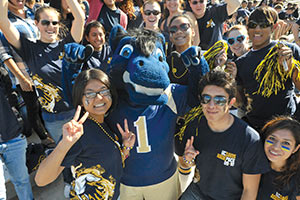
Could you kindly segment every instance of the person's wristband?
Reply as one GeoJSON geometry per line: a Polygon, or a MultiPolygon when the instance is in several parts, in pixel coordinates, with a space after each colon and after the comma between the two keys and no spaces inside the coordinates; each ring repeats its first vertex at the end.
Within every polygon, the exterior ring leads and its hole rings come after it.
{"type": "Polygon", "coordinates": [[[191,164],[190,165],[194,163],[194,158],[190,161],[189,161],[185,158],[185,154],[183,157],[183,161],[187,164],[191,164]]]}
{"type": "Polygon", "coordinates": [[[183,175],[189,175],[191,173],[192,169],[191,167],[185,168],[184,168],[180,166],[178,169],[179,173],[183,175]]]}

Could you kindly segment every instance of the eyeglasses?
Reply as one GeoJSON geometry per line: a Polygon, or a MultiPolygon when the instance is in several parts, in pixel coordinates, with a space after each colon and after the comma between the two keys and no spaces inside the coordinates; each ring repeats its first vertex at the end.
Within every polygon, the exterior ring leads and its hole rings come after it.
{"type": "Polygon", "coordinates": [[[224,106],[227,102],[228,101],[226,97],[224,96],[215,96],[213,97],[209,95],[205,94],[203,94],[201,98],[201,103],[204,104],[208,104],[212,99],[216,105],[220,106],[224,106]]]}
{"type": "Polygon", "coordinates": [[[260,22],[260,23],[253,21],[249,21],[248,26],[247,24],[248,28],[253,29],[254,29],[258,26],[261,28],[267,28],[271,26],[273,24],[271,24],[267,22],[260,22]]]}
{"type": "Polygon", "coordinates": [[[184,32],[188,30],[191,26],[189,23],[183,23],[178,26],[172,26],[169,28],[169,32],[172,34],[174,34],[179,30],[183,31],[184,32]]]}
{"type": "Polygon", "coordinates": [[[204,2],[204,0],[199,0],[201,1],[191,1],[192,5],[197,5],[199,2],[199,4],[203,4],[204,2]]]}
{"type": "Polygon", "coordinates": [[[160,14],[160,11],[154,10],[145,10],[144,13],[146,16],[150,16],[151,14],[151,13],[156,16],[160,14]]]}
{"type": "Polygon", "coordinates": [[[108,89],[104,89],[106,90],[102,90],[97,92],[90,92],[84,93],[84,96],[88,99],[92,99],[96,98],[96,97],[98,94],[103,97],[108,96],[110,96],[110,90],[108,89]]]}
{"type": "Polygon", "coordinates": [[[232,45],[236,42],[242,43],[245,39],[246,38],[245,35],[240,35],[234,38],[235,37],[232,37],[228,38],[227,41],[229,45],[232,45]]]}
{"type": "Polygon", "coordinates": [[[59,24],[59,21],[53,21],[45,20],[41,20],[41,24],[44,26],[49,26],[51,23],[54,27],[55,26],[59,24]]]}

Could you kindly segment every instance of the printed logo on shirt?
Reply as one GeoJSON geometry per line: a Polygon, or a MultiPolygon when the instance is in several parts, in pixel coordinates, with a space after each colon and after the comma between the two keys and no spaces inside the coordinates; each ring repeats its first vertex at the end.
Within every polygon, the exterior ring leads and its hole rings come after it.
{"type": "Polygon", "coordinates": [[[217,155],[217,159],[218,157],[219,159],[224,161],[224,165],[227,166],[232,166],[232,168],[235,164],[236,154],[230,153],[224,150],[222,150],[220,154],[219,152],[217,155]]]}
{"type": "Polygon", "coordinates": [[[273,200],[288,200],[288,196],[284,196],[277,192],[275,194],[271,194],[270,198],[273,200]]]}
{"type": "Polygon", "coordinates": [[[216,25],[215,24],[211,18],[208,22],[207,20],[207,23],[206,28],[212,28],[216,25]]]}
{"type": "Polygon", "coordinates": [[[59,89],[50,83],[46,84],[41,81],[44,79],[40,78],[36,73],[32,78],[35,86],[36,86],[36,88],[42,91],[42,94],[38,95],[39,97],[38,99],[43,109],[47,110],[47,111],[52,113],[54,112],[55,102],[57,102],[61,100],[62,98],[59,94],[59,89]]]}
{"type": "Polygon", "coordinates": [[[101,175],[105,173],[105,169],[99,165],[93,166],[89,168],[80,168],[82,165],[82,163],[76,167],[72,166],[71,169],[73,176],[75,179],[72,183],[72,188],[70,192],[71,198],[69,199],[74,200],[81,200],[108,199],[108,200],[113,198],[116,183],[116,181],[110,174],[109,179],[106,179],[101,175]]]}

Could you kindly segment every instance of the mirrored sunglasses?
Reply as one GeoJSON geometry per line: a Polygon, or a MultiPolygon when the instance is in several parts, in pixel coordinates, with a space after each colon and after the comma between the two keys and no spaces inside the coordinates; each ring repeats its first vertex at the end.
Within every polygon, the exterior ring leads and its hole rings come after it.
{"type": "Polygon", "coordinates": [[[178,26],[172,26],[169,28],[169,32],[172,34],[174,34],[179,30],[183,31],[184,32],[188,30],[191,26],[189,23],[183,23],[178,26]]]}
{"type": "Polygon", "coordinates": [[[271,26],[273,24],[271,24],[267,22],[260,22],[260,23],[253,21],[249,21],[248,25],[247,26],[248,28],[253,29],[254,29],[258,26],[261,28],[267,28],[271,26]]]}
{"type": "Polygon", "coordinates": [[[59,24],[59,21],[53,21],[45,20],[41,20],[41,24],[44,26],[49,26],[51,23],[54,27],[55,26],[59,24]]]}
{"type": "Polygon", "coordinates": [[[216,105],[220,106],[224,106],[227,102],[228,101],[226,97],[224,96],[217,96],[213,97],[209,95],[205,94],[204,93],[201,97],[201,103],[204,104],[208,104],[212,99],[216,105]]]}
{"type": "Polygon", "coordinates": [[[160,11],[154,10],[145,10],[144,13],[146,16],[150,16],[151,14],[151,13],[156,16],[160,14],[160,11]]]}
{"type": "Polygon", "coordinates": [[[191,1],[192,6],[193,5],[197,5],[199,2],[199,4],[203,4],[204,2],[204,0],[199,0],[201,1],[191,1]]]}
{"type": "Polygon", "coordinates": [[[245,39],[246,38],[245,35],[240,35],[234,38],[235,37],[232,37],[228,38],[227,41],[229,45],[232,45],[236,42],[242,43],[245,39]]]}

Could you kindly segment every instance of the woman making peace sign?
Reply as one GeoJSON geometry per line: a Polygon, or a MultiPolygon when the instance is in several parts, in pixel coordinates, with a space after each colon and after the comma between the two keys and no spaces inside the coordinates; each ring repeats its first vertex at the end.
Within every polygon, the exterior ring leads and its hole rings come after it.
{"type": "Polygon", "coordinates": [[[104,121],[104,117],[110,110],[116,102],[116,93],[111,84],[107,75],[99,69],[90,69],[80,73],[76,79],[73,90],[73,98],[74,106],[78,108],[73,119],[63,126],[63,137],[54,150],[41,164],[37,172],[35,179],[37,185],[42,186],[49,184],[56,179],[65,167],[71,167],[73,175],[75,179],[72,183],[72,188],[70,194],[71,198],[81,197],[83,199],[87,197],[97,199],[117,199],[119,195],[120,180],[124,165],[124,160],[129,156],[129,152],[135,142],[135,135],[129,131],[126,118],[124,122],[125,131],[118,123],[117,126],[122,136],[123,144],[119,145],[117,136],[111,131],[104,121]],[[81,113],[81,107],[83,107],[83,111],[81,113]]]}

